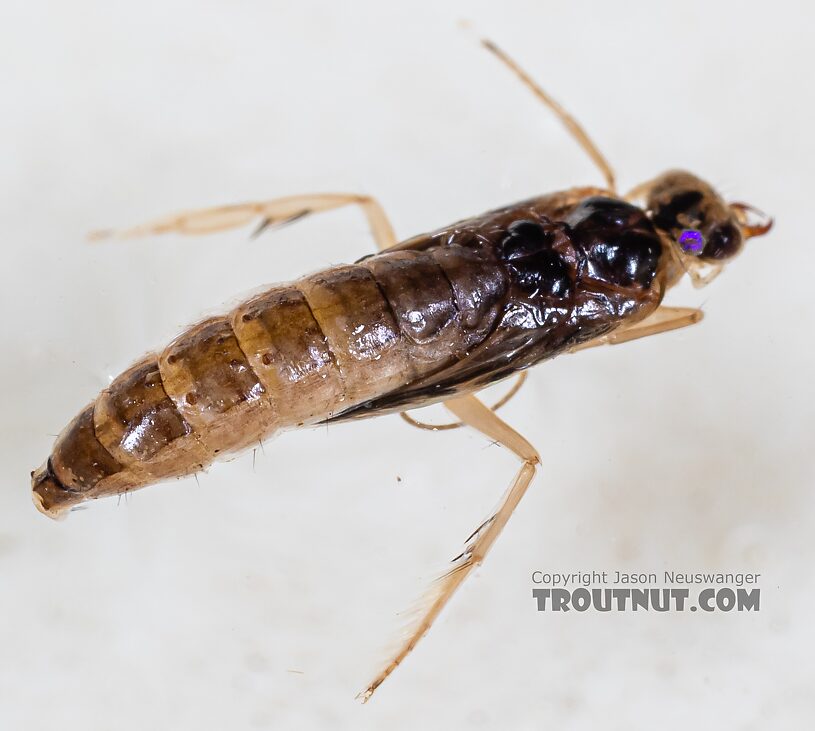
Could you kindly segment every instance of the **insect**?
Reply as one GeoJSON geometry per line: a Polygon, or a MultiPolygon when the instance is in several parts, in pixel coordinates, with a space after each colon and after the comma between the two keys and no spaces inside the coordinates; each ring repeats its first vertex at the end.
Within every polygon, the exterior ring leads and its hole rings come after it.
{"type": "Polygon", "coordinates": [[[408,417],[412,424],[429,429],[468,425],[515,453],[522,464],[496,510],[465,542],[464,549],[434,586],[414,629],[362,694],[365,701],[416,645],[468,574],[483,560],[531,482],[541,461],[535,448],[494,413],[473,394],[481,389],[557,355],[600,345],[620,343],[697,323],[703,318],[699,309],[662,306],[664,293],[687,275],[697,287],[707,285],[741,250],[746,239],[768,233],[773,221],[745,203],[726,203],[709,184],[688,172],[670,171],[620,196],[610,166],[581,126],[501,50],[487,40],[483,43],[558,117],[603,174],[606,187],[583,187],[531,198],[399,243],[387,218],[375,198],[350,194],[309,195],[182,213],[120,233],[126,236],[170,233],[199,234],[227,230],[260,220],[259,230],[346,205],[361,206],[380,251],[351,265],[333,267],[266,291],[225,314],[194,325],[158,353],[148,354],[110,383],[60,434],[45,465],[32,473],[33,499],[43,514],[57,518],[85,501],[123,493],[171,478],[193,474],[219,458],[254,445],[281,430],[365,418],[443,401],[459,422],[434,428],[408,417]]]}

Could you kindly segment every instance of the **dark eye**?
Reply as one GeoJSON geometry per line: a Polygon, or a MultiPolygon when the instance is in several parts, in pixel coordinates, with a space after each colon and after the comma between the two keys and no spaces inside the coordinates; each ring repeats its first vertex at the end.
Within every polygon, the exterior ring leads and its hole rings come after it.
{"type": "Polygon", "coordinates": [[[703,258],[719,260],[727,259],[735,255],[740,250],[742,243],[742,239],[740,231],[731,222],[726,222],[715,227],[707,236],[707,241],[702,254],[703,258]]]}

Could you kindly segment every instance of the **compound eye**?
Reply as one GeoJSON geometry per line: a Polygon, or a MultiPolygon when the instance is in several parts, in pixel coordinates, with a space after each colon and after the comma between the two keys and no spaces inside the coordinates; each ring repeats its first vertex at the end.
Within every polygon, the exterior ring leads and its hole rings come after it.
{"type": "Polygon", "coordinates": [[[721,260],[730,258],[736,255],[739,251],[743,243],[741,233],[735,225],[728,221],[713,228],[707,237],[707,242],[701,255],[706,259],[721,260]]]}

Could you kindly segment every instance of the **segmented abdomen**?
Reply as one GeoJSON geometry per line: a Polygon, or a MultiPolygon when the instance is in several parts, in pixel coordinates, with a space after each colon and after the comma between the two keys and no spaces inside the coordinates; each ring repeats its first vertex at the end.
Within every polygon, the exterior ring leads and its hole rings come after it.
{"type": "Polygon", "coordinates": [[[54,517],[83,500],[119,493],[199,470],[220,456],[255,444],[279,430],[314,424],[440,369],[459,358],[487,335],[497,315],[507,287],[505,272],[486,249],[478,250],[455,245],[425,250],[395,250],[365,259],[358,264],[328,269],[250,299],[227,316],[209,319],[185,331],[157,356],[151,354],[120,375],[60,434],[48,462],[33,475],[35,502],[46,513],[54,517]]]}
{"type": "Polygon", "coordinates": [[[515,204],[408,241],[354,265],[334,267],[252,298],[227,316],[210,319],[189,329],[158,355],[148,356],[116,379],[60,436],[47,463],[31,476],[36,504],[52,517],[84,500],[118,493],[201,469],[220,455],[248,447],[282,429],[403,409],[474,390],[645,316],[656,308],[664,290],[658,275],[663,260],[660,240],[645,212],[623,201],[576,189],[515,204]]]}

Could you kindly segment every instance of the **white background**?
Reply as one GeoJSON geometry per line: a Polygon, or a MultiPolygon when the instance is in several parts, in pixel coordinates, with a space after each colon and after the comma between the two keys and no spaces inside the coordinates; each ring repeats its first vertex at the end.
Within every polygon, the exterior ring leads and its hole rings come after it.
{"type": "Polygon", "coordinates": [[[812,9],[811,3],[643,3],[425,2],[6,2],[0,27],[0,205],[3,325],[0,510],[0,729],[437,729],[642,728],[801,729],[813,715],[813,448],[812,9]],[[697,327],[620,347],[593,350],[541,365],[504,414],[544,455],[543,471],[488,559],[415,652],[365,707],[353,700],[375,671],[405,609],[495,503],[517,466],[510,454],[465,431],[436,435],[411,429],[396,417],[285,435],[250,454],[191,479],[96,504],[56,524],[37,513],[30,502],[29,472],[46,458],[56,432],[119,371],[205,313],[227,307],[247,291],[371,251],[364,218],[354,209],[327,214],[249,242],[243,231],[197,239],[169,238],[91,245],[83,237],[92,228],[134,223],[179,209],[314,191],[362,191],[379,196],[402,238],[537,193],[601,180],[552,116],[476,43],[483,34],[502,45],[583,122],[618,170],[622,189],[679,165],[775,215],[777,224],[706,290],[672,292],[671,303],[703,304],[708,317],[697,327]],[[761,573],[762,611],[750,614],[537,613],[531,595],[531,571],[619,570],[751,571],[761,573]]]}

